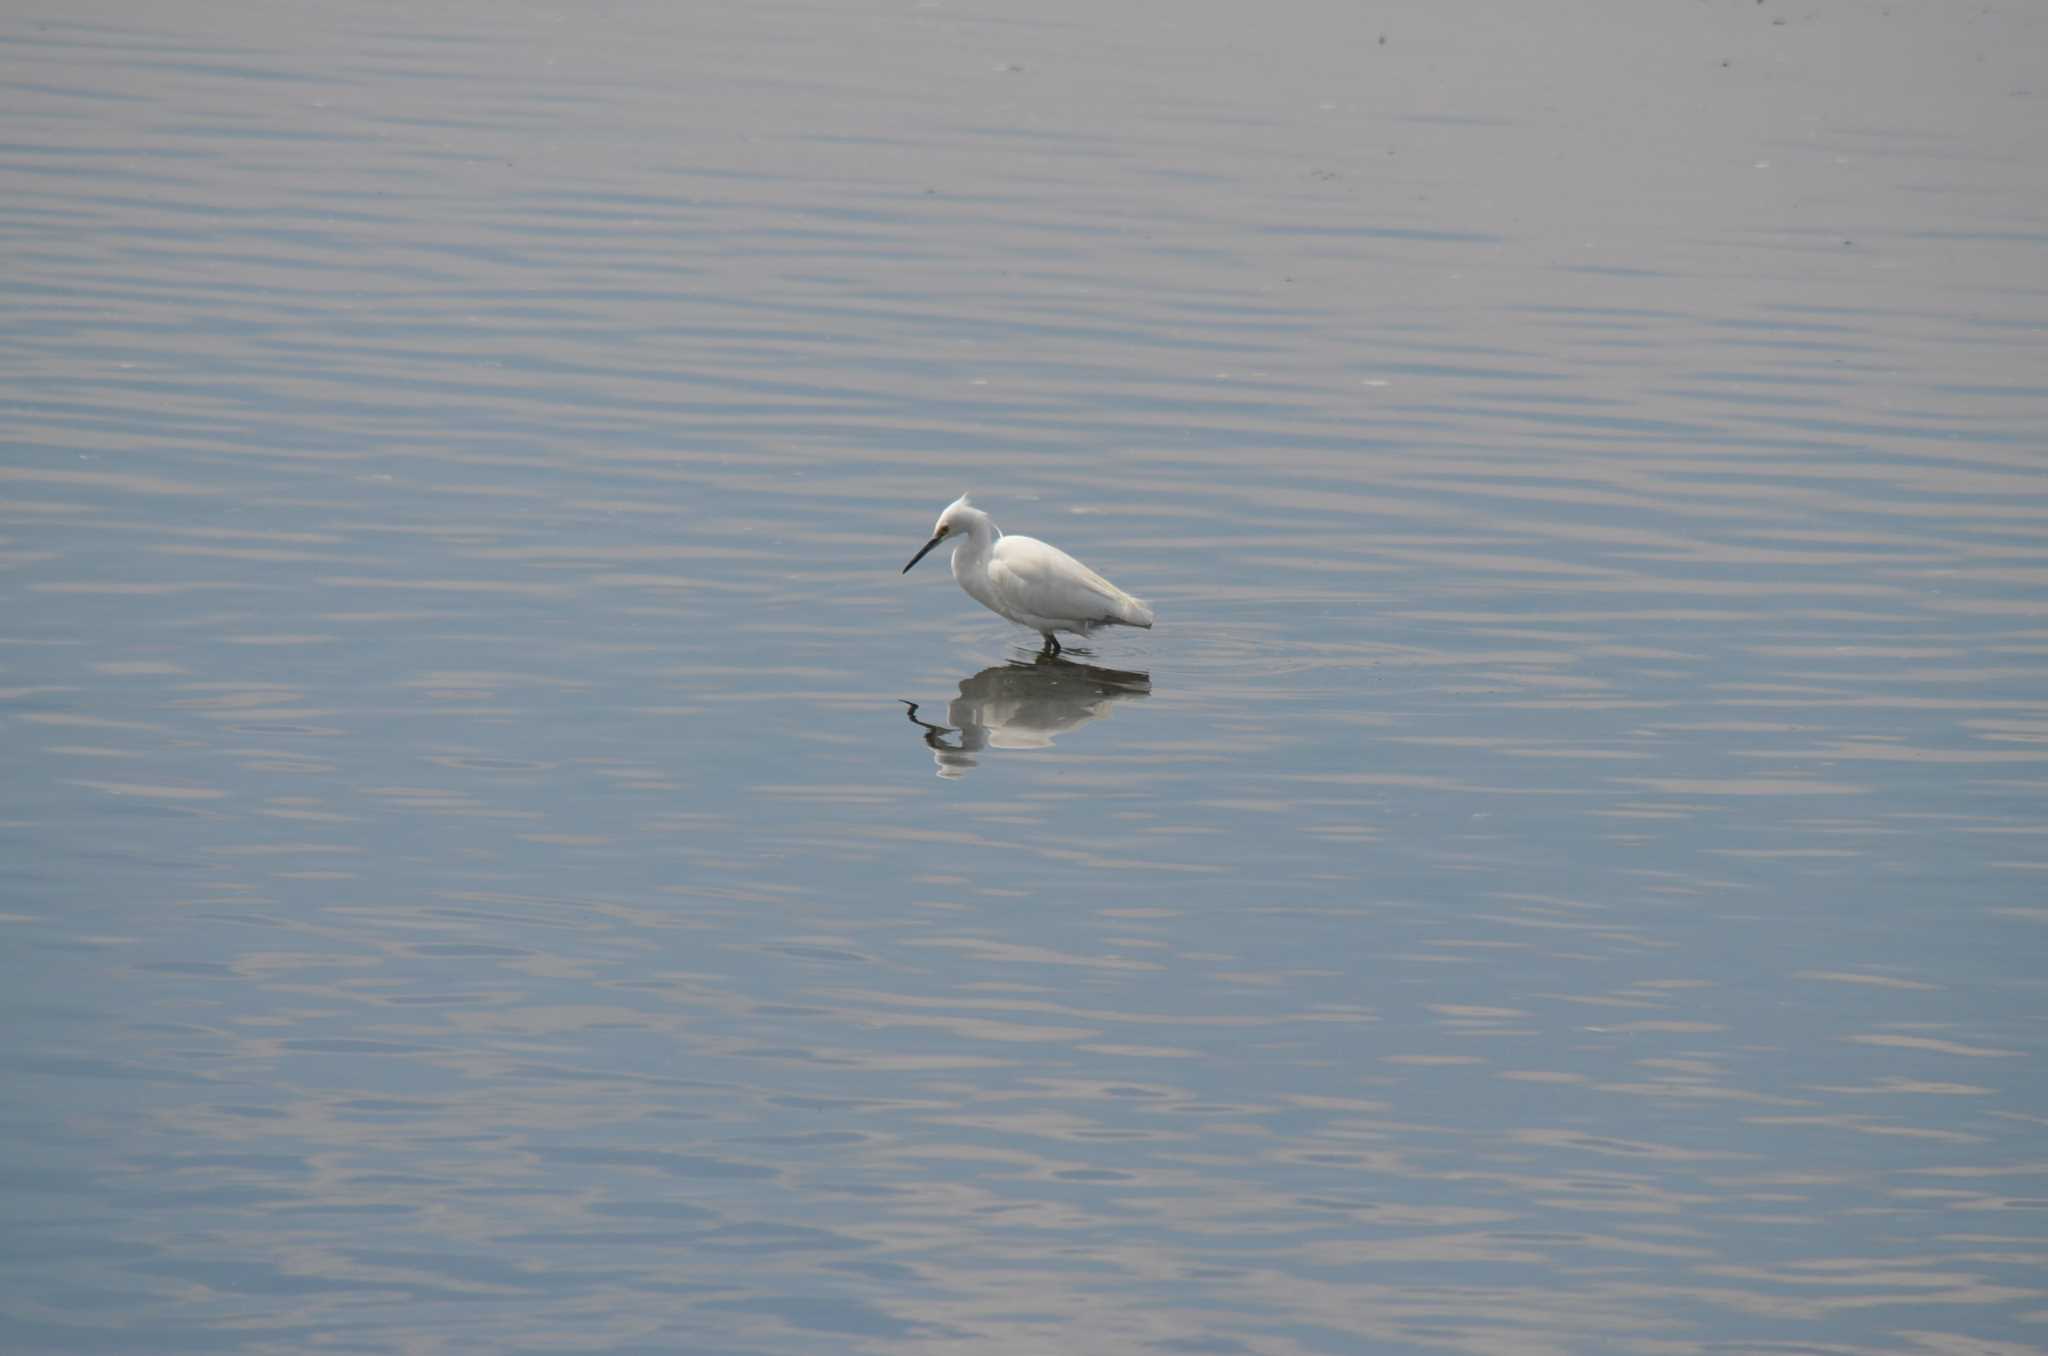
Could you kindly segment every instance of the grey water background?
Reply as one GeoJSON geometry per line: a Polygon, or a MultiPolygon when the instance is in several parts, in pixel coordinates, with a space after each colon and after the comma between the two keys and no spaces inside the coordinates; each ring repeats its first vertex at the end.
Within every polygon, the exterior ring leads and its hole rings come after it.
{"type": "Polygon", "coordinates": [[[2021,1352],[2048,1346],[2048,164],[2037,4],[1133,4],[219,5],[16,4],[1,21],[5,452],[0,458],[0,939],[0,1349],[30,1352],[2021,1352]],[[1159,628],[1104,636],[1059,667],[911,553],[960,491],[1152,601],[1159,628]]]}

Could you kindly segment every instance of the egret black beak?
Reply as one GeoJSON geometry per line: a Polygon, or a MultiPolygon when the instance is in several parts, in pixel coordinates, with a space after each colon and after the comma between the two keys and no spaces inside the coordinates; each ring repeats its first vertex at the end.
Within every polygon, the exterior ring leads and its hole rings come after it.
{"type": "Polygon", "coordinates": [[[902,573],[906,574],[944,539],[944,533],[932,537],[916,554],[903,569],[902,573]]]}

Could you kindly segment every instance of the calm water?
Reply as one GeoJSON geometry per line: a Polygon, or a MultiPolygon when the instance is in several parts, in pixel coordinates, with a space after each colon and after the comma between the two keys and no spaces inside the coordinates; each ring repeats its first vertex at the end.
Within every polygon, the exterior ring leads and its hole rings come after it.
{"type": "Polygon", "coordinates": [[[408,1352],[2016,1353],[2048,1346],[2048,173],[2039,5],[1355,6],[622,5],[232,6],[24,5],[2,20],[5,447],[0,453],[1,914],[0,1345],[10,1352],[408,1352]],[[1054,664],[911,554],[960,491],[1152,600],[1162,620],[1054,664]]]}

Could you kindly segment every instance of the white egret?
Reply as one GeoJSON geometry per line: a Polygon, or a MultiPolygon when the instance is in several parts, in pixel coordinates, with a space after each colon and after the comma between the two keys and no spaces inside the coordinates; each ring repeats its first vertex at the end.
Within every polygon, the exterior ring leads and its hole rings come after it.
{"type": "Polygon", "coordinates": [[[1008,620],[1032,628],[1044,637],[1044,652],[1058,654],[1061,649],[1054,632],[1065,631],[1085,636],[1098,626],[1117,625],[1151,628],[1155,617],[1149,605],[1117,588],[1096,572],[1054,546],[1028,536],[1003,534],[986,512],[974,507],[965,493],[939,515],[933,535],[902,570],[905,574],[943,541],[958,542],[951,559],[954,578],[968,595],[1008,620]]]}

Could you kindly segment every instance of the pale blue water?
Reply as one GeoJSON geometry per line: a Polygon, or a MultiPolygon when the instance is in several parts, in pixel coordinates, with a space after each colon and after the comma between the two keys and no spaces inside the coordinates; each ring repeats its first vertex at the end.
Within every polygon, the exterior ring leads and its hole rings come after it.
{"type": "Polygon", "coordinates": [[[0,890],[2,1347],[11,1352],[2027,1352],[2048,1336],[2048,850],[2048,181],[2032,7],[1921,14],[1772,4],[1648,14],[1627,6],[1238,10],[903,7],[48,8],[4,20],[7,443],[0,455],[0,890]],[[910,555],[960,491],[1155,603],[1157,630],[1104,636],[1060,666],[910,555]]]}

